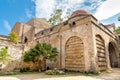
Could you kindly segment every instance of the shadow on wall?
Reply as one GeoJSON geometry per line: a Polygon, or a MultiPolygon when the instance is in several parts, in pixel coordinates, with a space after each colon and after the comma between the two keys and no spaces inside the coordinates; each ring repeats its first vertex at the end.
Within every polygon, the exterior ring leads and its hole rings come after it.
{"type": "Polygon", "coordinates": [[[110,64],[112,68],[117,68],[118,66],[118,64],[116,52],[114,45],[110,42],[109,45],[109,54],[110,64]]]}

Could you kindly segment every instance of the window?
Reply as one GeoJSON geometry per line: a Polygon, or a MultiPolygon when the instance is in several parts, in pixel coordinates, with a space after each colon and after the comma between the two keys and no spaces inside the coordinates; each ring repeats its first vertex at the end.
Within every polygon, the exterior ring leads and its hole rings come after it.
{"type": "Polygon", "coordinates": [[[72,21],[74,22],[72,22],[68,25],[70,25],[70,27],[72,27],[76,26],[76,22],[72,21]]]}
{"type": "Polygon", "coordinates": [[[50,31],[53,31],[53,28],[51,28],[50,31]]]}
{"type": "Polygon", "coordinates": [[[77,24],[74,22],[72,22],[73,27],[75,25],[77,24]]]}

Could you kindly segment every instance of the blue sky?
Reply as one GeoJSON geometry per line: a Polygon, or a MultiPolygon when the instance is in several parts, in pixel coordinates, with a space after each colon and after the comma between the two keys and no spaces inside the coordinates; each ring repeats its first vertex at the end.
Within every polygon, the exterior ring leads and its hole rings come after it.
{"type": "Polygon", "coordinates": [[[66,12],[69,11],[71,13],[75,11],[75,10],[82,9],[89,11],[94,16],[101,22],[104,24],[116,23],[116,26],[120,26],[120,22],[117,20],[120,15],[120,9],[119,0],[0,0],[0,34],[4,35],[8,35],[10,31],[16,22],[20,22],[25,23],[32,18],[44,18],[48,19],[50,18],[50,14],[54,11],[52,10],[59,8],[63,10],[63,14],[62,17],[64,17],[66,16],[66,12]]]}
{"type": "Polygon", "coordinates": [[[16,22],[21,22],[25,23],[26,22],[33,17],[35,17],[35,11],[34,7],[35,5],[33,1],[29,0],[0,0],[0,34],[4,35],[8,35],[10,31],[16,22]]]}

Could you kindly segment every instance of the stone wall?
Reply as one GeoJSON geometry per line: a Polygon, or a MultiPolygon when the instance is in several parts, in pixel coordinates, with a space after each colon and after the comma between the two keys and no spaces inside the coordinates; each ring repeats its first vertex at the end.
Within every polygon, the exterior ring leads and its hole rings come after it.
{"type": "Polygon", "coordinates": [[[111,63],[111,60],[110,60],[110,51],[109,51],[110,45],[109,44],[112,43],[114,45],[115,51],[112,54],[116,55],[116,59],[119,66],[119,52],[120,50],[119,50],[119,46],[118,46],[119,44],[117,43],[118,39],[117,39],[117,36],[112,32],[109,29],[106,28],[106,26],[103,25],[98,23],[99,23],[92,20],[91,22],[91,26],[92,26],[93,41],[94,41],[94,46],[93,47],[94,47],[94,55],[93,55],[93,61],[95,63],[95,66],[96,66],[96,71],[106,70],[105,69],[111,69],[112,66],[110,64],[111,63]],[[99,45],[103,45],[103,47],[101,46],[101,47],[99,46],[101,48],[98,50],[98,39],[96,39],[97,38],[97,36],[100,36],[103,41],[100,42],[100,40],[99,40],[99,45]],[[103,62],[103,64],[102,64],[101,63],[99,64],[99,62],[103,62]],[[101,50],[100,52],[99,50],[101,50]],[[106,65],[106,63],[108,64],[106,65]],[[100,66],[100,64],[102,65],[100,66]],[[103,51],[102,50],[103,49],[103,51]],[[103,56],[101,57],[101,56],[103,56]],[[104,45],[103,45],[104,44],[104,45]]]}
{"type": "Polygon", "coordinates": [[[7,47],[6,48],[8,49],[8,53],[9,53],[12,59],[12,61],[11,61],[7,64],[3,65],[3,69],[1,70],[7,71],[11,71],[15,69],[15,68],[19,68],[20,66],[20,64],[22,60],[22,56],[23,46],[20,44],[16,44],[12,42],[7,41],[9,40],[5,41],[7,40],[1,40],[0,38],[0,49],[3,48],[7,47]]]}
{"type": "Polygon", "coordinates": [[[45,18],[33,18],[26,23],[27,24],[28,24],[35,28],[35,34],[45,29],[47,29],[51,27],[51,26],[47,21],[45,18]]]}
{"type": "Polygon", "coordinates": [[[11,31],[14,31],[19,37],[19,42],[22,42],[22,36],[23,30],[22,32],[23,28],[23,24],[19,22],[16,22],[14,26],[11,31]]]}
{"type": "MultiPolygon", "coordinates": [[[[74,70],[80,71],[83,72],[83,71],[90,72],[95,72],[108,69],[110,68],[109,51],[108,52],[109,45],[107,45],[111,42],[115,43],[116,44],[116,35],[114,34],[103,25],[98,23],[98,22],[92,15],[80,16],[82,15],[71,18],[67,21],[62,24],[59,25],[55,27],[44,30],[40,32],[35,35],[35,39],[34,42],[38,42],[42,43],[44,42],[52,44],[54,47],[58,48],[59,52],[57,59],[57,61],[54,65],[56,64],[58,66],[53,66],[55,67],[63,69],[74,70]],[[83,51],[83,57],[82,64],[83,62],[85,66],[81,68],[77,69],[75,65],[72,65],[72,62],[69,66],[68,63],[68,58],[67,60],[68,55],[67,55],[68,53],[66,49],[67,42],[69,39],[70,38],[75,36],[78,37],[83,41],[83,50],[80,51],[83,51]],[[98,38],[101,39],[99,42],[101,42],[99,46],[98,43],[98,39],[97,37],[95,36],[100,35],[101,38],[98,38]],[[100,50],[103,49],[103,51],[100,50]],[[104,46],[101,46],[102,45],[104,46]],[[104,54],[101,54],[102,53],[104,54]]],[[[80,64],[77,64],[76,59],[77,58],[73,58],[72,61],[75,64],[79,65],[80,68],[80,64]]],[[[116,53],[114,54],[118,55],[118,46],[116,45],[116,53]]],[[[75,57],[76,52],[74,52],[73,54],[75,57]]],[[[72,44],[71,42],[69,46],[73,45],[72,44]]],[[[71,56],[73,55],[71,54],[70,54],[71,56]]],[[[78,62],[79,63],[81,60],[78,62]]],[[[80,53],[79,51],[78,53],[80,53]]],[[[116,56],[118,57],[120,56],[116,56]]],[[[70,58],[69,60],[71,60],[70,58]]]]}

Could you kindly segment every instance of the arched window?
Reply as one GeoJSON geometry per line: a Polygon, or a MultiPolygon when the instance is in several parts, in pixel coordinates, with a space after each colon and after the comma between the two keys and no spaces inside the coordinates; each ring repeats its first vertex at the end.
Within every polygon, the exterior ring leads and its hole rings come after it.
{"type": "Polygon", "coordinates": [[[72,22],[68,25],[70,25],[70,27],[75,27],[76,26],[76,22],[72,21],[74,22],[72,22]]]}

